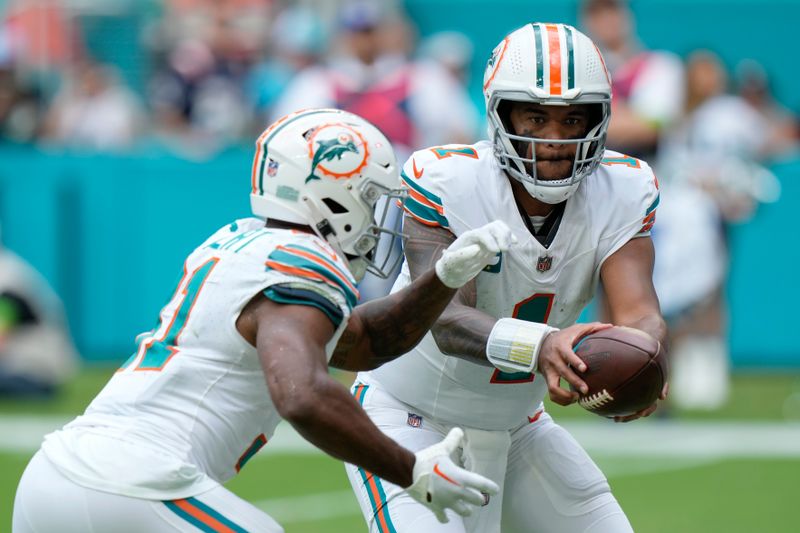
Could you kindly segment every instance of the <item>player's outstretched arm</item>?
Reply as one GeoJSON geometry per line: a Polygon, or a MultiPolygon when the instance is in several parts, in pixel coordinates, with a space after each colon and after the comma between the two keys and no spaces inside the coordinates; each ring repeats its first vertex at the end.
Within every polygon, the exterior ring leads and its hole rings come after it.
{"type": "MultiPolygon", "coordinates": [[[[616,325],[632,327],[651,334],[665,350],[667,330],[666,324],[662,316],[652,277],[655,255],[653,244],[650,237],[640,237],[630,240],[604,262],[600,272],[611,320],[616,325]]],[[[620,417],[617,421],[625,422],[648,415],[656,410],[657,404],[653,405],[629,417],[620,417]]],[[[662,400],[666,398],[668,387],[667,382],[661,396],[662,400]]]]}
{"type": "MultiPolygon", "coordinates": [[[[475,308],[476,302],[476,283],[474,278],[460,288],[441,314],[431,330],[438,347],[443,353],[487,366],[492,366],[486,357],[486,347],[489,336],[496,322],[495,318],[475,308]]],[[[404,232],[408,237],[405,246],[405,253],[412,279],[418,279],[431,270],[447,248],[455,240],[455,236],[446,229],[426,226],[409,216],[404,216],[404,232]]]]}
{"type": "Polygon", "coordinates": [[[351,370],[366,370],[374,368],[411,350],[428,331],[456,293],[457,289],[468,283],[501,252],[507,250],[514,238],[508,227],[502,221],[497,221],[464,233],[456,240],[447,232],[450,237],[437,251],[437,255],[411,284],[398,292],[356,307],[331,359],[331,366],[351,370]]]}
{"type": "Polygon", "coordinates": [[[406,488],[411,496],[430,508],[440,520],[447,521],[444,509],[451,509],[462,515],[469,515],[474,507],[483,504],[482,492],[495,494],[499,488],[492,481],[461,468],[452,462],[450,456],[461,443],[462,434],[451,434],[442,442],[414,454],[383,434],[371,421],[349,392],[328,374],[324,345],[333,337],[333,325],[324,313],[314,307],[279,304],[258,296],[245,311],[252,317],[257,328],[255,340],[270,395],[277,410],[307,440],[335,458],[357,465],[386,480],[406,488]]]}

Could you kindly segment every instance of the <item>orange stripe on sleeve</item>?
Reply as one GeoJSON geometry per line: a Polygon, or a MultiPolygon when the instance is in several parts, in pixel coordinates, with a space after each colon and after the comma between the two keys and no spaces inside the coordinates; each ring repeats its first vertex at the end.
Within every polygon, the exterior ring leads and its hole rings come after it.
{"type": "Polygon", "coordinates": [[[293,247],[292,248],[281,246],[279,245],[277,248],[287,253],[299,256],[322,266],[328,270],[351,289],[354,293],[358,293],[356,288],[345,276],[341,274],[338,267],[334,264],[325,260],[320,257],[310,253],[308,253],[293,247]]]}

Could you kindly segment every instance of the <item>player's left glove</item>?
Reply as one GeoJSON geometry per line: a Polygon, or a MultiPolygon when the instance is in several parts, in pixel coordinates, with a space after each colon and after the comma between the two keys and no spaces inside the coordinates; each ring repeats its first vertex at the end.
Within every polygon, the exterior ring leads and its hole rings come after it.
{"type": "Polygon", "coordinates": [[[483,492],[494,496],[499,490],[497,484],[487,478],[459,467],[452,461],[451,456],[463,442],[464,432],[459,428],[453,428],[442,441],[416,453],[416,460],[413,470],[413,484],[406,489],[410,496],[430,509],[441,523],[449,522],[445,509],[451,509],[461,516],[469,516],[475,507],[483,505],[484,501],[483,492]]]}
{"type": "Polygon", "coordinates": [[[436,274],[443,284],[451,288],[460,288],[476,276],[488,265],[494,260],[498,253],[506,251],[516,240],[515,236],[504,222],[498,220],[462,234],[444,251],[442,256],[435,264],[436,274]]]}

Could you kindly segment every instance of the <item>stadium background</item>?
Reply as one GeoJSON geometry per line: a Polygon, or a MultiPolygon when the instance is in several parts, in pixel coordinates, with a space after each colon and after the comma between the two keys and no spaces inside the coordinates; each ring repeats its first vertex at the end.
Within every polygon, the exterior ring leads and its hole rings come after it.
{"type": "MultiPolygon", "coordinates": [[[[111,368],[131,352],[135,335],[152,327],[158,311],[177,279],[184,256],[217,226],[248,214],[248,185],[251,145],[242,141],[199,161],[178,157],[149,142],[123,154],[103,154],[61,148],[0,143],[0,217],[3,245],[21,255],[42,273],[63,299],[74,338],[87,364],[84,372],[53,400],[45,402],[1,401],[0,412],[4,446],[0,452],[0,468],[5,472],[0,493],[0,531],[6,531],[14,486],[30,453],[30,442],[19,443],[12,434],[52,425],[80,412],[106,379],[111,368]]],[[[761,207],[752,221],[732,228],[728,302],[731,310],[730,345],[735,372],[733,397],[720,412],[709,414],[678,413],[675,443],[710,426],[726,428],[734,440],[756,435],[779,444],[752,452],[731,451],[711,437],[693,454],[670,453],[669,446],[651,455],[635,447],[586,446],[605,470],[638,531],[783,531],[793,528],[789,499],[800,470],[798,447],[800,423],[800,354],[794,330],[800,293],[796,273],[800,258],[794,229],[796,204],[800,201],[800,159],[788,155],[770,166],[782,185],[780,201],[761,207]]],[[[699,47],[713,49],[731,67],[743,58],[753,58],[769,72],[774,93],[783,104],[795,110],[800,106],[800,73],[792,40],[800,14],[800,2],[789,0],[640,0],[632,3],[639,35],[648,46],[684,55],[699,47]]],[[[287,531],[360,531],[354,503],[341,494],[347,487],[341,467],[331,460],[287,446],[287,450],[267,453],[231,485],[248,499],[269,501],[265,506],[279,517],[282,510],[302,507],[286,523],[287,531]],[[322,519],[312,510],[336,508],[322,519]]],[[[502,36],[528,19],[579,23],[575,0],[532,1],[408,0],[402,3],[422,38],[441,30],[463,31],[475,45],[469,94],[481,108],[480,80],[485,58],[502,36]]],[[[97,60],[117,66],[130,87],[143,95],[153,64],[141,45],[143,31],[161,12],[161,2],[126,0],[62,1],[79,22],[85,46],[97,60]]],[[[600,424],[576,409],[553,410],[579,433],[597,431],[618,442],[643,436],[600,424]]],[[[304,2],[335,17],[335,2],[304,2]]],[[[0,0],[0,15],[14,2],[0,0]]],[[[664,438],[655,428],[650,439],[664,438]]]]}

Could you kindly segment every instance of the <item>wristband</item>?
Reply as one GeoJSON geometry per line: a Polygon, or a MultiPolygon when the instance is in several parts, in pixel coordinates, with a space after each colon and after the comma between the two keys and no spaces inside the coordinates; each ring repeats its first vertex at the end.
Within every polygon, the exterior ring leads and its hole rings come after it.
{"type": "Polygon", "coordinates": [[[543,341],[548,334],[559,329],[544,324],[511,318],[502,318],[497,321],[490,334],[486,347],[487,359],[498,369],[506,373],[521,372],[531,373],[537,369],[538,357],[543,341]]]}

